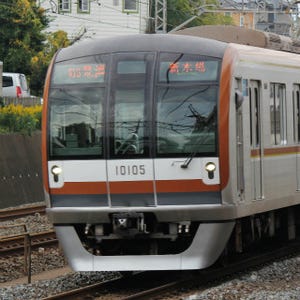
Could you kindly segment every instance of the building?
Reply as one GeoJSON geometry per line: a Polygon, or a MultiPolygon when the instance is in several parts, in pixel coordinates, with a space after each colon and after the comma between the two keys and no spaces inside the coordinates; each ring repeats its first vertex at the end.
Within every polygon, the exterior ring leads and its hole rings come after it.
{"type": "Polygon", "coordinates": [[[220,0],[221,7],[225,14],[231,15],[235,25],[251,29],[254,29],[271,32],[282,35],[289,36],[293,36],[294,25],[294,21],[293,17],[298,13],[298,7],[296,2],[289,2],[286,0],[220,0]]]}
{"type": "Polygon", "coordinates": [[[81,38],[86,38],[126,34],[143,33],[147,31],[149,20],[149,0],[67,0],[38,0],[38,5],[46,10],[47,15],[51,21],[49,25],[48,32],[53,32],[60,30],[67,32],[69,40],[75,40],[81,38]]]}

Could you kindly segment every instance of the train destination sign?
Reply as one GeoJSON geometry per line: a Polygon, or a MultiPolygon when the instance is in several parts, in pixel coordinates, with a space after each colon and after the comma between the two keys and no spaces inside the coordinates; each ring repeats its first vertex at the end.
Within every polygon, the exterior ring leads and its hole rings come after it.
{"type": "Polygon", "coordinates": [[[104,82],[104,78],[106,69],[106,65],[103,63],[85,63],[83,64],[76,64],[68,65],[64,64],[60,65],[58,64],[55,66],[53,82],[56,83],[65,84],[88,83],[98,83],[104,82]]]}
{"type": "Polygon", "coordinates": [[[219,62],[216,60],[210,60],[212,61],[207,60],[187,61],[189,60],[184,61],[180,60],[175,62],[169,61],[162,61],[160,64],[160,75],[159,77],[161,82],[184,81],[213,81],[217,80],[218,74],[218,70],[219,62]]]}

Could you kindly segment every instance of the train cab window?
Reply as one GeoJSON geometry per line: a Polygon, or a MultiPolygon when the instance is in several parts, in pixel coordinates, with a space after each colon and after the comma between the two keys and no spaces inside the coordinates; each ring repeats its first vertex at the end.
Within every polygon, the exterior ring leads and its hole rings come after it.
{"type": "Polygon", "coordinates": [[[287,143],[287,120],[286,97],[286,88],[284,84],[278,83],[270,83],[270,118],[271,122],[270,126],[271,130],[271,140],[274,145],[282,145],[287,143]]]}
{"type": "Polygon", "coordinates": [[[66,156],[70,157],[79,156],[98,156],[102,155],[102,128],[103,124],[102,119],[102,104],[104,97],[104,91],[100,88],[82,87],[78,87],[54,89],[50,93],[49,98],[51,102],[50,116],[51,120],[50,137],[50,156],[55,157],[66,156]]]}
{"type": "Polygon", "coordinates": [[[76,157],[88,158],[93,157],[99,157],[103,155],[103,107],[105,90],[104,81],[106,64],[105,57],[96,56],[82,59],[69,60],[55,65],[49,95],[50,126],[49,127],[49,150],[50,158],[54,159],[62,157],[72,159],[76,157]]]}
{"type": "Polygon", "coordinates": [[[114,125],[114,155],[130,155],[128,156],[136,155],[144,153],[144,129],[145,124],[144,111],[144,89],[130,89],[126,90],[118,89],[115,94],[114,117],[115,121],[113,125],[114,125]]]}
{"type": "Polygon", "coordinates": [[[157,92],[157,112],[156,129],[157,133],[156,142],[156,150],[158,156],[171,155],[171,156],[192,155],[214,155],[216,151],[217,106],[218,90],[218,83],[219,61],[211,58],[190,55],[176,54],[163,54],[160,58],[159,80],[157,92]]]}

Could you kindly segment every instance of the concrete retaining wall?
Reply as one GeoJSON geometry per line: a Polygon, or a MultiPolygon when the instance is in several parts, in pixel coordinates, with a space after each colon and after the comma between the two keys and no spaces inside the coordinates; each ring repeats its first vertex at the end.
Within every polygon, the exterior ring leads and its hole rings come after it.
{"type": "Polygon", "coordinates": [[[0,135],[0,209],[30,203],[44,201],[44,196],[42,180],[41,155],[41,132],[36,132],[30,136],[19,134],[6,134],[0,135]]]}

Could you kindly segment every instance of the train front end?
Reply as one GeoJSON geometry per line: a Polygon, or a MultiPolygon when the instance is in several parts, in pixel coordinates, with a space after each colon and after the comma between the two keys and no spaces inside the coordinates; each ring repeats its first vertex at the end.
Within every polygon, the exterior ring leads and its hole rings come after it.
{"type": "Polygon", "coordinates": [[[222,62],[226,44],[191,37],[156,35],[140,35],[123,38],[105,39],[76,45],[62,50],[57,54],[49,68],[45,87],[43,125],[43,155],[44,183],[48,205],[47,212],[55,227],[57,235],[72,268],[81,271],[109,271],[199,269],[211,265],[221,254],[234,226],[232,205],[222,203],[222,191],[228,180],[228,134],[220,134],[221,126],[226,127],[226,112],[220,114],[220,108],[229,99],[225,87],[221,87],[221,82],[229,88],[228,70],[224,70],[222,62]]]}

